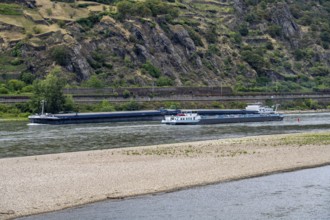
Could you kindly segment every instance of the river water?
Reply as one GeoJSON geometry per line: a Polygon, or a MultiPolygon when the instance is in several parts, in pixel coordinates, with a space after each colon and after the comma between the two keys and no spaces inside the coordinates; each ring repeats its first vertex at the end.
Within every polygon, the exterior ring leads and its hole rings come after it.
{"type": "Polygon", "coordinates": [[[273,175],[230,182],[221,183],[219,184],[193,188],[176,192],[119,200],[110,200],[86,205],[79,207],[46,214],[22,218],[22,220],[74,220],[72,219],[87,220],[91,219],[98,220],[104,219],[121,220],[127,219],[134,220],[159,220],[178,219],[183,220],[190,219],[202,220],[214,219],[247,220],[279,219],[284,220],[300,219],[317,220],[330,220],[330,166],[323,167],[273,175]]]}
{"type": "Polygon", "coordinates": [[[319,113],[315,114],[290,114],[286,115],[283,121],[229,124],[205,125],[173,126],[163,125],[158,122],[127,122],[92,124],[52,125],[30,125],[26,122],[16,122],[0,121],[0,158],[68,152],[91,150],[116,148],[136,146],[142,146],[167,143],[174,143],[192,141],[218,139],[259,135],[305,132],[330,130],[330,113],[319,113]]]}

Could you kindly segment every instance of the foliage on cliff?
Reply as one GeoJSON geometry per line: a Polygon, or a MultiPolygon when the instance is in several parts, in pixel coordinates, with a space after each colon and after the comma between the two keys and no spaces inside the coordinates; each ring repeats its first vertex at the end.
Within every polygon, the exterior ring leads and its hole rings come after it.
{"type": "MultiPolygon", "coordinates": [[[[27,5],[17,3],[26,2],[17,0],[10,4],[6,1],[0,0],[0,81],[18,79],[29,85],[33,79],[45,77],[55,65],[60,65],[65,78],[71,86],[91,86],[95,85],[113,87],[178,86],[231,86],[238,91],[307,91],[328,89],[330,85],[330,22],[329,18],[330,8],[330,0],[276,0],[207,0],[203,1],[193,0],[135,0],[53,1],[47,0],[29,1],[27,5]]],[[[2,90],[8,89],[4,83],[2,90]]]]}

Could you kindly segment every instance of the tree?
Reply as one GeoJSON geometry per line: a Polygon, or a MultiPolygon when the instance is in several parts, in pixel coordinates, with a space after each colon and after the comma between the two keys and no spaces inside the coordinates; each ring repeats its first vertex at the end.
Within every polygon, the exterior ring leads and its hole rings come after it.
{"type": "Polygon", "coordinates": [[[45,102],[45,111],[51,113],[57,113],[64,109],[65,101],[65,97],[63,93],[63,89],[65,85],[65,81],[59,76],[61,72],[60,67],[55,67],[47,76],[44,80],[36,80],[33,85],[34,87],[34,94],[32,98],[31,105],[31,109],[36,112],[40,109],[40,104],[43,99],[45,102]]]}

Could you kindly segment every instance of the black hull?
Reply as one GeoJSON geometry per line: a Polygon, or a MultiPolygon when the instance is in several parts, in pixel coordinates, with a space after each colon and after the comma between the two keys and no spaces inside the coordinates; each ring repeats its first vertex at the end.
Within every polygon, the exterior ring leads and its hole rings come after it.
{"type": "Polygon", "coordinates": [[[268,116],[264,116],[240,117],[222,118],[204,118],[197,124],[212,124],[231,123],[237,123],[254,122],[258,122],[277,121],[281,121],[283,120],[283,116],[279,115],[266,115],[268,116]]]}
{"type": "Polygon", "coordinates": [[[74,124],[93,123],[97,123],[118,122],[124,122],[145,121],[159,121],[163,119],[163,116],[153,116],[149,117],[129,117],[109,118],[83,118],[85,119],[79,118],[61,118],[57,119],[43,118],[39,118],[31,119],[30,117],[30,123],[41,124],[49,124],[53,125],[68,124],[74,124]]]}
{"type": "Polygon", "coordinates": [[[28,120],[32,123],[43,124],[70,124],[93,123],[119,122],[143,121],[159,121],[163,119],[164,115],[171,114],[177,114],[178,110],[170,110],[162,111],[153,110],[149,111],[141,111],[119,112],[92,113],[74,113],[66,114],[44,115],[40,115],[30,116],[28,120]]]}
{"type": "Polygon", "coordinates": [[[163,124],[170,125],[195,125],[199,124],[199,122],[193,123],[188,123],[190,122],[186,123],[180,122],[176,123],[172,123],[168,122],[170,123],[165,123],[163,124]]]}
{"type": "MultiPolygon", "coordinates": [[[[41,124],[50,124],[54,125],[67,124],[98,123],[115,122],[123,122],[146,121],[161,121],[165,115],[175,115],[181,111],[179,110],[147,110],[143,111],[136,111],[118,112],[96,113],[74,113],[66,114],[44,115],[38,115],[30,116],[28,120],[32,123],[41,124]]],[[[278,121],[283,120],[283,116],[276,114],[270,115],[261,115],[250,111],[240,110],[225,110],[227,111],[219,110],[198,110],[199,114],[203,116],[202,120],[198,124],[207,124],[230,123],[251,122],[274,121],[278,121]]],[[[191,122],[186,124],[192,124],[191,122]]]]}

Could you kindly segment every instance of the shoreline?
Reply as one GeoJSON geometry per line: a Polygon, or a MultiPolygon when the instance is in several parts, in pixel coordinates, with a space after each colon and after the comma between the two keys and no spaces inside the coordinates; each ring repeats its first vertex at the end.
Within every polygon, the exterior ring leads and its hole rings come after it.
{"type": "Polygon", "coordinates": [[[9,158],[0,159],[0,219],[8,219],[53,211],[109,199],[119,199],[144,195],[171,192],[196,187],[249,178],[253,178],[272,174],[316,167],[330,165],[330,132],[320,132],[318,133],[308,133],[260,136],[171,144],[103,150],[9,158]]]}

